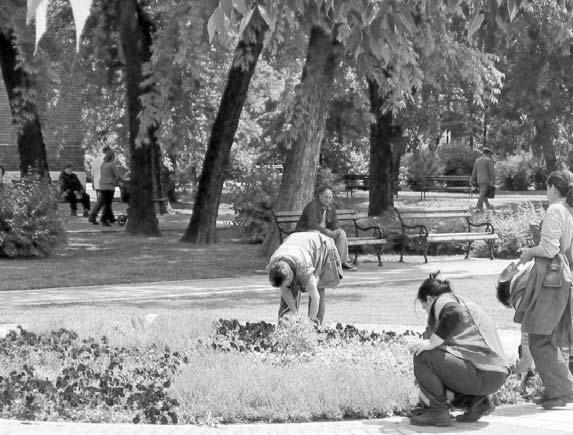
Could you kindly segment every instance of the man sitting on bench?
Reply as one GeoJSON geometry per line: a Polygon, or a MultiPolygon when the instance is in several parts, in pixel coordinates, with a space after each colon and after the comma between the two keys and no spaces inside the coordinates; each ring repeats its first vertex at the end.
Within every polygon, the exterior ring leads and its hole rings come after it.
{"type": "Polygon", "coordinates": [[[85,192],[84,188],[76,174],[72,173],[72,164],[67,164],[64,169],[60,174],[59,178],[61,198],[64,202],[69,202],[71,210],[70,216],[77,216],[77,203],[81,202],[83,206],[83,216],[85,217],[89,216],[90,206],[90,196],[85,192]]]}
{"type": "Polygon", "coordinates": [[[342,268],[349,271],[355,271],[356,267],[349,261],[347,236],[345,231],[339,227],[336,213],[336,209],[333,203],[333,195],[332,190],[326,185],[322,185],[316,191],[316,199],[308,203],[305,207],[295,229],[295,232],[312,231],[318,231],[334,240],[342,262],[342,268]]]}

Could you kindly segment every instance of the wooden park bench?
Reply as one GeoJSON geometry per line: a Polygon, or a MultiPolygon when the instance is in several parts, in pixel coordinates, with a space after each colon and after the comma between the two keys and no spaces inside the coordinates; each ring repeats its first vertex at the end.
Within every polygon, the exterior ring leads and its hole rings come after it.
{"type": "Polygon", "coordinates": [[[490,254],[492,261],[494,258],[494,246],[498,236],[494,231],[494,227],[489,222],[475,223],[471,222],[471,213],[465,209],[440,209],[430,210],[408,209],[395,209],[401,225],[402,237],[402,241],[400,261],[403,261],[405,247],[408,240],[413,240],[422,246],[425,263],[427,263],[427,253],[429,244],[434,243],[457,242],[468,242],[465,258],[469,257],[470,249],[473,242],[477,240],[483,240],[487,243],[490,250],[490,254]],[[428,227],[429,221],[438,219],[452,221],[456,219],[460,219],[465,220],[467,231],[455,232],[429,232],[428,227]],[[480,232],[472,229],[483,228],[480,232]]]}
{"type": "Polygon", "coordinates": [[[471,176],[467,175],[440,175],[438,176],[424,176],[422,184],[418,189],[420,192],[420,198],[425,200],[426,192],[430,191],[441,192],[459,192],[468,194],[470,201],[474,190],[471,184],[471,176]]]}
{"type": "Polygon", "coordinates": [[[345,189],[347,198],[349,191],[351,197],[354,190],[368,190],[368,180],[369,176],[366,174],[346,174],[344,177],[345,189]]]}
{"type": "MultiPolygon", "coordinates": [[[[358,213],[353,210],[337,210],[337,219],[340,224],[352,222],[354,230],[354,236],[347,232],[348,248],[357,248],[363,246],[371,246],[375,249],[379,266],[382,266],[381,256],[380,256],[383,246],[388,244],[386,239],[382,238],[382,232],[379,226],[364,227],[357,222],[367,216],[358,213]],[[370,235],[364,235],[367,231],[372,231],[370,235]]],[[[272,213],[274,221],[278,229],[281,243],[286,236],[293,233],[297,222],[298,222],[303,211],[277,211],[272,213]]],[[[357,264],[358,250],[354,249],[355,253],[354,264],[357,264]]]]}

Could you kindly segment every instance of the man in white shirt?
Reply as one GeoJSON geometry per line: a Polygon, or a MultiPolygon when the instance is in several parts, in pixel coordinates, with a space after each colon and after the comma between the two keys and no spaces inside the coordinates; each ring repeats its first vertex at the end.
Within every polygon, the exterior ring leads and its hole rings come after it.
{"type": "Polygon", "coordinates": [[[101,165],[102,165],[105,155],[112,149],[106,144],[102,149],[100,154],[93,161],[91,173],[92,173],[93,187],[96,192],[97,198],[99,200],[100,192],[101,165]]]}

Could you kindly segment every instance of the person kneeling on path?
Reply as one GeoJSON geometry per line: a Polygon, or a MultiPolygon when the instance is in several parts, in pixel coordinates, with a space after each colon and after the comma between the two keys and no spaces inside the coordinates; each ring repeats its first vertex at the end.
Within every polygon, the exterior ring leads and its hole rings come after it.
{"type": "Polygon", "coordinates": [[[325,310],[325,288],[338,285],[343,276],[340,257],[332,239],[318,232],[295,232],[286,238],[270,258],[268,267],[270,284],[274,287],[280,288],[281,296],[279,311],[279,319],[288,312],[298,313],[301,293],[306,292],[309,296],[309,304],[308,315],[310,319],[320,324],[323,322],[325,310]]]}
{"type": "Polygon", "coordinates": [[[428,314],[427,330],[425,334],[426,339],[414,350],[414,374],[420,389],[421,400],[427,405],[427,409],[409,418],[412,425],[450,426],[450,418],[448,407],[448,391],[453,393],[452,406],[465,409],[464,413],[456,417],[457,422],[473,422],[495,409],[488,396],[494,393],[504,384],[509,372],[509,365],[505,357],[494,323],[484,310],[474,303],[453,293],[448,280],[439,280],[436,272],[423,282],[418,291],[417,297],[428,314]]]}
{"type": "Polygon", "coordinates": [[[334,240],[340,256],[343,269],[350,271],[355,271],[356,267],[349,262],[347,235],[345,231],[339,226],[337,218],[336,209],[333,203],[333,192],[328,186],[324,185],[316,189],[316,198],[305,206],[294,232],[318,231],[334,240]]]}

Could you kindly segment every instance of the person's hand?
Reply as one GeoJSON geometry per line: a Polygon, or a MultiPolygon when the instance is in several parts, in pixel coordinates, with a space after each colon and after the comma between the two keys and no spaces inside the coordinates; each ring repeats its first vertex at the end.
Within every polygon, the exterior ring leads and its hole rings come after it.
{"type": "Polygon", "coordinates": [[[414,348],[414,355],[417,356],[421,353],[425,351],[431,350],[435,348],[428,339],[424,341],[414,348]]]}
{"type": "Polygon", "coordinates": [[[531,249],[529,248],[523,248],[521,252],[520,259],[521,263],[526,263],[532,259],[533,259],[534,255],[531,254],[531,249]]]}

